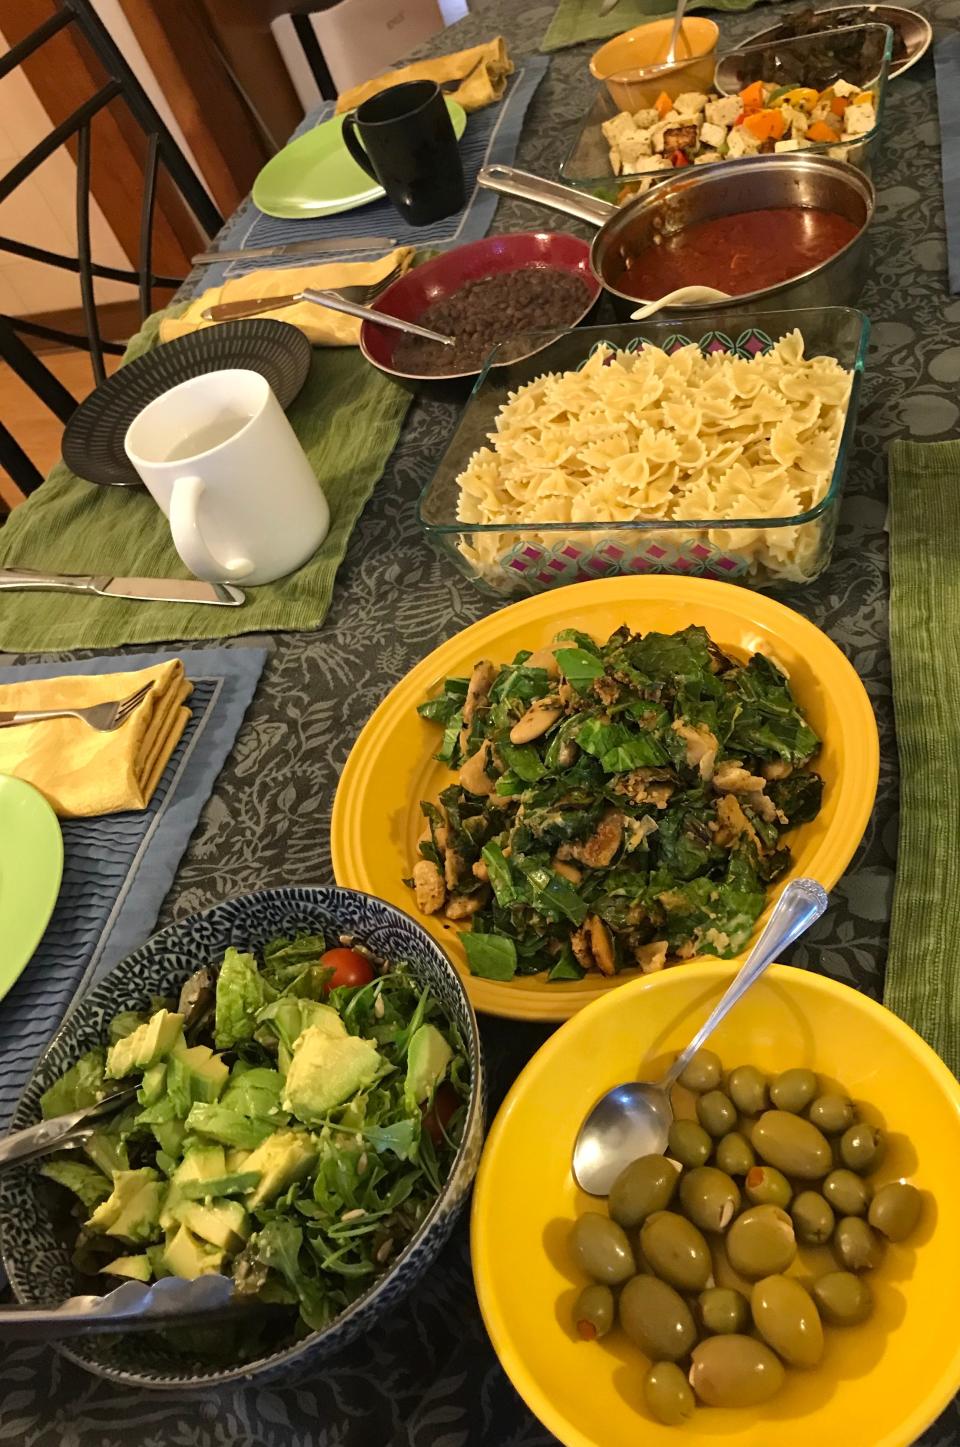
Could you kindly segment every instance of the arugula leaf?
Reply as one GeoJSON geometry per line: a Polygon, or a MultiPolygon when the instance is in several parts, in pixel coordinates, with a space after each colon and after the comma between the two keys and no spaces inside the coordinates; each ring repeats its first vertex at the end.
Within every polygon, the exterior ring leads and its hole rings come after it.
{"type": "Polygon", "coordinates": [[[564,677],[578,693],[586,692],[594,680],[603,676],[605,672],[604,664],[596,654],[577,647],[555,651],[555,657],[564,677]]]}
{"type": "Polygon", "coordinates": [[[509,980],[515,976],[517,965],[517,951],[514,941],[499,935],[473,932],[461,935],[471,973],[485,978],[497,980],[509,980]]]}

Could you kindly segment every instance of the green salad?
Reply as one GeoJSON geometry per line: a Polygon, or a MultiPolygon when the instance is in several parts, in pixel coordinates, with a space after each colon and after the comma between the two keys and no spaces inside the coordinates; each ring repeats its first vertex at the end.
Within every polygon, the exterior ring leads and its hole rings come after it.
{"type": "Polygon", "coordinates": [[[217,971],[202,971],[186,985],[179,1001],[155,999],[149,1012],[122,1012],[110,1025],[110,1044],[87,1052],[41,1099],[45,1118],[95,1103],[124,1085],[137,1085],[136,1098],[122,1113],[105,1119],[84,1147],[86,1160],[66,1155],[47,1161],[41,1173],[71,1193],[79,1226],[73,1260],[80,1274],[98,1273],[104,1291],[124,1277],[147,1282],[169,1275],[191,1278],[214,1271],[230,1275],[240,1291],[289,1309],[309,1329],[322,1329],[389,1267],[430,1211],[448,1174],[459,1142],[471,1085],[464,1043],[428,990],[417,985],[403,964],[389,965],[357,949],[328,949],[322,935],[304,935],[267,944],[261,958],[229,948],[217,971]]]}
{"type": "Polygon", "coordinates": [[[816,817],[821,805],[823,779],[809,767],[821,743],[794,701],[785,675],[760,652],[743,663],[726,656],[701,627],[641,636],[622,626],[603,645],[571,627],[538,652],[520,651],[509,665],[480,660],[469,678],[447,678],[441,693],[420,705],[419,714],[443,731],[437,759],[458,772],[458,780],[421,806],[426,822],[410,881],[420,909],[471,925],[463,940],[471,972],[499,981],[548,969],[550,980],[574,980],[593,968],[609,976],[638,965],[645,973],[702,952],[729,958],[743,949],[764,906],[766,888],[791,866],[787,831],[816,817]]]}

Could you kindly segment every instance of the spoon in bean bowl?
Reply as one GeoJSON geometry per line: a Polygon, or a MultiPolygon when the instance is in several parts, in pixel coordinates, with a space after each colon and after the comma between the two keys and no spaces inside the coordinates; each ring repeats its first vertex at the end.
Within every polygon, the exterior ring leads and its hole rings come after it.
{"type": "Polygon", "coordinates": [[[589,1194],[606,1196],[621,1170],[643,1155],[664,1153],[673,1116],[670,1090],[701,1046],[744,994],[758,981],[778,955],[804,933],[825,911],[829,898],[820,884],[802,877],[787,884],[756,944],[714,1010],[663,1076],[656,1082],[630,1081],[612,1087],[595,1103],[581,1126],[573,1149],[573,1175],[580,1187],[589,1194]]]}

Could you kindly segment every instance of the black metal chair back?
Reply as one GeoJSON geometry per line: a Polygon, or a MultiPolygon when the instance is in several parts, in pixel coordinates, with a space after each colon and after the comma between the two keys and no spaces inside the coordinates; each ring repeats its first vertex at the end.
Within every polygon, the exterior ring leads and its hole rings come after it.
{"type": "MultiPolygon", "coordinates": [[[[86,334],[66,332],[22,318],[0,316],[0,356],[64,424],[78,405],[75,399],[21,338],[33,336],[89,351],[96,384],[105,380],[104,354],[123,354],[124,346],[101,338],[94,293],[94,278],[110,279],[138,286],[141,323],[151,311],[153,287],[177,287],[182,279],[153,274],[152,239],[158,169],[162,165],[205,233],[212,237],[223,225],[223,218],[113,40],[87,0],[56,0],[57,10],[44,22],[0,58],[0,80],[15,69],[60,31],[74,25],[95,54],[107,77],[101,86],[0,178],[1,203],[64,143],[76,136],[76,258],[0,235],[0,250],[78,274],[86,334]],[[96,114],[117,99],[121,99],[144,134],[147,145],[143,180],[137,270],[98,265],[91,256],[90,198],[91,124],[96,114]]],[[[6,428],[0,422],[0,462],[24,494],[33,491],[43,479],[37,468],[6,428]]]]}

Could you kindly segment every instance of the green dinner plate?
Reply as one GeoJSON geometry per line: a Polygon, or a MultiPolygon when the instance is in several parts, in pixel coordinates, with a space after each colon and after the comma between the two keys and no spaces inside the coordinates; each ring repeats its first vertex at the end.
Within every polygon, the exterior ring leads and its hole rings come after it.
{"type": "MultiPolygon", "coordinates": [[[[342,139],[343,115],[335,115],[293,141],[272,158],[258,175],[251,190],[254,203],[265,214],[282,219],[296,219],[338,214],[368,204],[384,195],[384,191],[352,159],[342,139]]],[[[460,105],[449,98],[445,98],[456,137],[461,138],[466,126],[466,113],[460,105]]]]}
{"type": "Polygon", "coordinates": [[[0,1000],[7,994],[33,956],[51,916],[59,893],[63,864],[63,843],[59,823],[53,810],[41,793],[28,783],[11,776],[0,775],[0,1000]]]}

